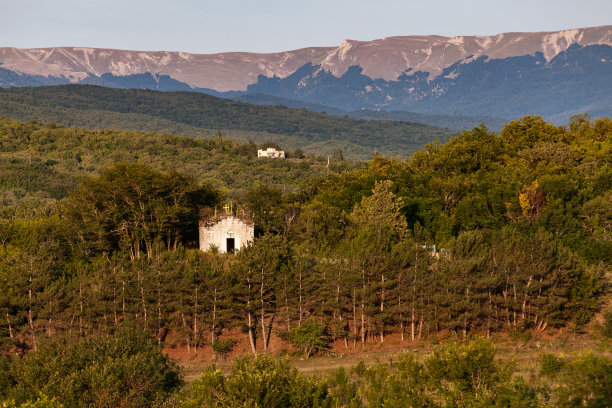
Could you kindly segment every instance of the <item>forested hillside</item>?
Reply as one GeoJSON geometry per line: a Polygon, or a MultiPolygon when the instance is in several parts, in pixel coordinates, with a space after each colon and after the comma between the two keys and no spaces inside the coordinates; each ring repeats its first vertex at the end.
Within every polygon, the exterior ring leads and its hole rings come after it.
{"type": "MultiPolygon", "coordinates": [[[[375,156],[366,166],[310,166],[307,161],[256,161],[248,152],[252,147],[221,140],[199,140],[163,135],[65,129],[3,120],[0,132],[3,170],[0,176],[5,201],[33,194],[48,201],[48,211],[26,206],[0,221],[0,344],[4,352],[33,354],[38,350],[61,367],[64,355],[45,342],[68,338],[72,355],[95,353],[86,340],[97,334],[105,339],[99,349],[113,347],[114,337],[126,324],[142,329],[160,345],[187,349],[191,355],[205,348],[221,358],[236,348],[253,354],[269,351],[272,339],[282,342],[306,357],[328,350],[365,350],[393,339],[403,345],[419,340],[469,339],[474,336],[541,336],[563,331],[580,334],[609,300],[610,267],[612,262],[612,120],[576,116],[564,128],[530,116],[507,124],[499,134],[480,127],[465,132],[445,144],[431,144],[406,160],[375,156]],[[237,213],[253,220],[260,231],[254,242],[236,255],[205,253],[193,248],[199,217],[211,218],[227,196],[232,198],[237,213]]],[[[237,399],[261,394],[233,395],[232,382],[271,369],[280,381],[304,399],[284,406],[348,406],[408,406],[405,398],[426,398],[418,406],[452,406],[449,401],[472,401],[473,406],[539,406],[537,390],[524,383],[510,381],[511,369],[495,365],[491,345],[476,343],[465,349],[447,348],[422,363],[404,359],[392,368],[358,368],[353,379],[339,374],[325,386],[264,359],[240,361],[228,378],[212,368],[194,389],[189,406],[241,406],[237,399]],[[484,369],[477,385],[447,367],[464,364],[461,373],[484,369]],[[456,382],[459,392],[442,385],[456,382]]],[[[6,379],[7,395],[22,401],[40,398],[19,394],[20,386],[35,383],[36,357],[26,357],[6,379]]],[[[59,382],[43,382],[35,387],[71,406],[59,382]]],[[[179,384],[162,360],[159,364],[171,378],[157,378],[162,399],[179,384]]],[[[85,363],[78,381],[98,381],[85,363]]],[[[146,355],[148,348],[128,339],[126,346],[146,355]]],[[[580,361],[564,365],[570,374],[580,372],[580,361]]],[[[606,359],[583,363],[606,370],[606,359]]]]}
{"type": "Polygon", "coordinates": [[[276,186],[286,192],[294,192],[311,177],[335,172],[362,164],[342,160],[337,154],[327,167],[327,158],[308,157],[304,159],[276,160],[257,159],[257,146],[253,143],[238,143],[226,139],[223,133],[212,139],[196,139],[165,134],[101,130],[72,129],[53,124],[25,123],[0,119],[0,212],[3,218],[19,214],[27,218],[52,211],[57,200],[64,198],[75,188],[81,178],[99,174],[103,169],[111,167],[115,162],[139,162],[158,170],[173,170],[190,175],[200,183],[213,185],[228,200],[235,199],[257,183],[276,186]]]}
{"type": "Polygon", "coordinates": [[[280,105],[295,108],[301,108],[316,112],[321,112],[338,116],[346,116],[361,119],[384,120],[415,122],[458,131],[465,129],[470,129],[483,123],[490,129],[495,130],[500,130],[508,120],[505,119],[487,116],[475,116],[444,114],[427,114],[404,111],[394,111],[363,109],[349,112],[339,109],[326,106],[261,94],[246,94],[231,98],[241,102],[263,105],[280,105]]]}
{"type": "Polygon", "coordinates": [[[430,142],[447,140],[457,132],[418,123],[355,119],[278,106],[252,105],[192,92],[164,92],[130,89],[115,89],[84,85],[67,85],[50,87],[0,89],[0,115],[17,120],[46,122],[51,121],[73,127],[81,127],[164,132],[197,137],[210,137],[221,129],[231,140],[247,141],[252,140],[257,143],[274,142],[291,149],[299,148],[315,154],[331,154],[334,150],[341,149],[347,158],[369,159],[375,151],[387,154],[407,156],[430,142]]]}

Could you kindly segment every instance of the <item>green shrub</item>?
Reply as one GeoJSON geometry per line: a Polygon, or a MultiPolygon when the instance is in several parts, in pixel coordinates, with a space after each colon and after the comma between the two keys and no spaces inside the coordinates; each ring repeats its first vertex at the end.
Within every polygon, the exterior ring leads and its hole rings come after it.
{"type": "Polygon", "coordinates": [[[236,343],[236,339],[227,339],[223,340],[217,339],[212,344],[212,349],[215,355],[224,359],[225,359],[232,350],[236,343]]]}
{"type": "Polygon", "coordinates": [[[13,371],[11,365],[11,360],[7,357],[0,354],[0,399],[8,396],[11,389],[16,384],[13,371]]]}
{"type": "Polygon", "coordinates": [[[565,362],[560,358],[552,354],[546,353],[541,356],[540,361],[540,374],[546,377],[553,378],[557,377],[564,366],[565,362]]]}
{"type": "Polygon", "coordinates": [[[536,389],[525,382],[523,378],[519,377],[515,377],[507,384],[500,388],[492,406],[502,408],[537,408],[541,406],[536,389]]]}
{"type": "Polygon", "coordinates": [[[359,384],[351,380],[351,378],[345,369],[341,367],[335,371],[335,372],[330,378],[328,382],[328,386],[334,402],[334,406],[350,408],[360,408],[363,406],[359,394],[359,384]]]}
{"type": "Polygon", "coordinates": [[[499,362],[495,357],[496,352],[492,342],[482,339],[476,339],[464,345],[450,344],[439,348],[421,363],[417,361],[411,353],[406,352],[400,355],[397,361],[391,365],[381,364],[366,366],[362,364],[352,372],[359,377],[362,384],[360,388],[362,398],[368,402],[367,407],[393,408],[412,407],[458,407],[473,408],[480,407],[535,408],[540,406],[537,390],[521,378],[512,376],[512,365],[499,362]]]}
{"type": "Polygon", "coordinates": [[[328,346],[329,339],[326,333],[326,324],[318,321],[314,318],[310,318],[302,323],[301,325],[293,328],[289,337],[289,342],[302,352],[305,357],[308,358],[326,349],[328,346]]]}
{"type": "Polygon", "coordinates": [[[435,387],[444,392],[467,394],[482,394],[491,392],[494,387],[507,381],[511,375],[509,367],[495,360],[496,351],[492,342],[484,339],[476,339],[464,345],[452,343],[438,349],[426,360],[425,365],[429,377],[435,387]]]}
{"type": "Polygon", "coordinates": [[[39,401],[33,389],[65,406],[78,408],[94,406],[105,407],[139,407],[150,406],[161,403],[169,397],[182,383],[179,367],[162,353],[161,349],[154,340],[143,331],[125,327],[111,337],[99,336],[74,340],[63,338],[49,342],[38,351],[27,355],[16,367],[16,383],[9,397],[20,404],[30,401],[36,408],[39,401]]]}
{"type": "Polygon", "coordinates": [[[555,391],[556,400],[554,406],[561,407],[572,407],[605,408],[609,407],[612,400],[612,360],[602,356],[596,356],[592,354],[586,354],[579,357],[567,365],[560,375],[560,379],[559,384],[555,391]]]}
{"type": "Polygon", "coordinates": [[[326,385],[312,378],[299,374],[296,370],[291,368],[288,361],[264,356],[256,356],[239,359],[234,362],[230,375],[226,376],[213,366],[209,366],[201,377],[195,382],[187,395],[183,398],[182,407],[187,408],[205,407],[250,408],[262,407],[277,408],[289,407],[294,408],[327,407],[331,405],[326,385]]]}
{"type": "Polygon", "coordinates": [[[411,353],[405,352],[399,356],[398,361],[390,366],[383,364],[371,365],[362,373],[368,385],[363,388],[363,398],[368,401],[368,407],[391,407],[395,408],[408,407],[427,407],[433,405],[432,395],[427,389],[427,378],[423,365],[416,361],[411,353]]]}
{"type": "Polygon", "coordinates": [[[44,395],[33,401],[28,401],[18,404],[14,400],[2,402],[0,402],[0,408],[63,408],[63,405],[59,403],[55,398],[49,398],[44,395]]]}

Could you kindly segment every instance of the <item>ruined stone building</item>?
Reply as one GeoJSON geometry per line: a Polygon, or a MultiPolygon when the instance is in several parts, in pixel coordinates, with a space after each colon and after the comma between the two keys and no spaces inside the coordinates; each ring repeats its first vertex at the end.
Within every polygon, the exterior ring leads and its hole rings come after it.
{"type": "Polygon", "coordinates": [[[254,224],[233,215],[225,215],[206,222],[201,222],[199,226],[199,240],[200,250],[207,251],[212,247],[216,247],[221,253],[233,253],[241,249],[241,247],[254,239],[254,224]]]}
{"type": "Polygon", "coordinates": [[[259,149],[258,152],[258,158],[260,157],[275,158],[280,158],[285,159],[285,151],[280,150],[276,150],[275,148],[270,147],[265,150],[259,149]]]}

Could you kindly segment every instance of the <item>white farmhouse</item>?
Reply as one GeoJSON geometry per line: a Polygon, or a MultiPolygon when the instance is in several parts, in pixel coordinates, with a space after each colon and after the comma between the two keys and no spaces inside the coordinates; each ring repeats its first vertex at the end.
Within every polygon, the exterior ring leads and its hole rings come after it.
{"type": "Polygon", "coordinates": [[[258,152],[258,158],[260,157],[275,158],[280,158],[285,159],[285,151],[280,150],[276,150],[275,148],[270,147],[265,150],[259,149],[258,152]]]}
{"type": "Polygon", "coordinates": [[[222,253],[233,253],[254,239],[254,224],[237,217],[230,215],[225,215],[207,222],[199,223],[199,238],[200,250],[207,251],[215,247],[222,253]]]}

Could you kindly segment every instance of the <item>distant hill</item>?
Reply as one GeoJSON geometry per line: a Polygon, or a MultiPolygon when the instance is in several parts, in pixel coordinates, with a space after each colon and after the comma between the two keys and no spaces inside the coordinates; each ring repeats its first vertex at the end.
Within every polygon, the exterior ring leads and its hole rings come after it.
{"type": "Polygon", "coordinates": [[[407,155],[435,140],[446,141],[457,132],[417,123],[376,120],[355,119],[278,106],[265,106],[242,103],[194,92],[164,92],[130,89],[116,89],[87,85],[66,85],[50,87],[32,87],[0,89],[0,115],[24,121],[52,121],[73,127],[108,128],[175,133],[181,135],[209,137],[221,129],[226,137],[243,141],[252,140],[257,143],[268,141],[276,142],[287,149],[301,148],[316,154],[329,154],[338,148],[342,149],[345,157],[367,159],[376,151],[392,155],[407,155]]]}
{"type": "Polygon", "coordinates": [[[457,115],[437,114],[425,114],[413,112],[401,111],[391,111],[379,110],[364,109],[348,113],[348,116],[354,118],[402,121],[422,123],[430,125],[459,131],[464,129],[469,130],[483,123],[491,130],[500,131],[509,120],[503,118],[488,116],[457,115]]]}
{"type": "Polygon", "coordinates": [[[264,94],[241,94],[241,95],[230,98],[236,101],[267,106],[282,106],[299,109],[305,109],[314,112],[326,113],[330,115],[341,116],[349,116],[348,112],[343,110],[323,105],[311,103],[264,94]]]}
{"type": "Polygon", "coordinates": [[[490,129],[495,130],[501,130],[509,120],[501,118],[486,116],[452,115],[438,114],[425,114],[403,111],[392,111],[364,109],[349,112],[327,106],[315,104],[263,94],[246,94],[232,98],[233,100],[260,105],[277,105],[295,108],[306,109],[315,112],[320,112],[338,116],[343,116],[362,119],[405,121],[409,122],[420,123],[460,131],[464,129],[471,129],[483,123],[490,129]]]}

